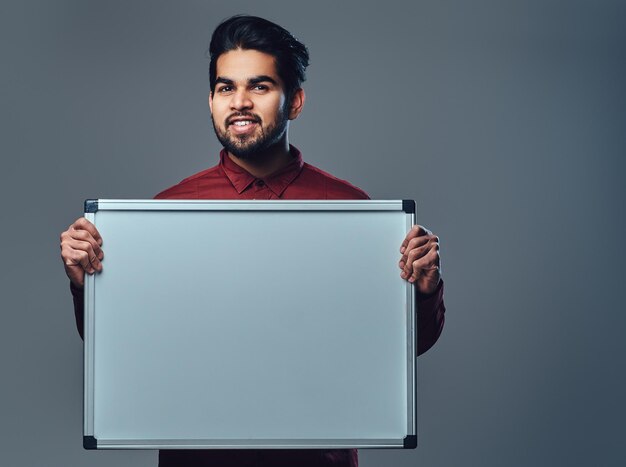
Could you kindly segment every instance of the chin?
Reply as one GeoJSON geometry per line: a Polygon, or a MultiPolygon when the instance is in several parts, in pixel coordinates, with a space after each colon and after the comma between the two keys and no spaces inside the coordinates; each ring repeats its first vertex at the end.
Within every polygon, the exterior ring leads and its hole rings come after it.
{"type": "Polygon", "coordinates": [[[242,146],[236,144],[232,144],[224,145],[228,152],[241,159],[254,159],[256,154],[265,149],[262,145],[254,144],[255,143],[242,146]]]}

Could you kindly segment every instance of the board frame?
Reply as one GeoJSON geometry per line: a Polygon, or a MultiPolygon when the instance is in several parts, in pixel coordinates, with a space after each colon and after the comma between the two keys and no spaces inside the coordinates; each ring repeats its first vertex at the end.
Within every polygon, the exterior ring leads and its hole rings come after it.
{"type": "MultiPolygon", "coordinates": [[[[109,438],[99,436],[95,431],[95,397],[96,383],[94,379],[95,341],[97,337],[95,299],[98,283],[98,275],[85,275],[84,363],[84,416],[83,445],[85,449],[289,449],[301,448],[312,449],[345,448],[416,448],[417,441],[417,321],[414,286],[406,281],[406,362],[407,402],[406,433],[400,437],[394,438],[288,439],[195,439],[109,438]]],[[[97,213],[104,211],[207,211],[294,212],[371,212],[392,211],[402,215],[407,232],[416,222],[416,206],[414,200],[274,200],[270,201],[210,200],[149,200],[91,199],[85,201],[85,218],[97,226],[97,213]]]]}

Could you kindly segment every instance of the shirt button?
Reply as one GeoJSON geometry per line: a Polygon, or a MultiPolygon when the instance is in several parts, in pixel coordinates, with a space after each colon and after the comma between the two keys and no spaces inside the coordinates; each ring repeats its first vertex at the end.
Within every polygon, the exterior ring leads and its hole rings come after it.
{"type": "Polygon", "coordinates": [[[256,180],[255,184],[257,187],[261,187],[265,185],[264,181],[259,179],[257,180],[256,180]]]}

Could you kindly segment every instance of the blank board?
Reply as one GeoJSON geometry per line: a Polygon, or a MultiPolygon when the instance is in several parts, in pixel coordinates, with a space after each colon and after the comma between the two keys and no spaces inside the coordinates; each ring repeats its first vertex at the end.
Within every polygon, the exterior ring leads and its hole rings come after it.
{"type": "Polygon", "coordinates": [[[101,233],[105,255],[102,272],[85,278],[84,447],[89,448],[189,449],[216,448],[317,448],[416,447],[416,323],[413,286],[399,277],[399,246],[415,220],[414,201],[232,201],[164,200],[87,200],[85,215],[101,233]]]}

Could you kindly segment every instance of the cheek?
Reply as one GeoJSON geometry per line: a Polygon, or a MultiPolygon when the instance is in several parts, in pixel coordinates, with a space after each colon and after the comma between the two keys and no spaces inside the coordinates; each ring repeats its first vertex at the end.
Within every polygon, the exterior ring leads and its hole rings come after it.
{"type": "Polygon", "coordinates": [[[220,103],[213,102],[213,104],[211,110],[212,117],[218,124],[223,125],[226,115],[224,111],[219,104],[220,103]]]}
{"type": "Polygon", "coordinates": [[[267,120],[276,121],[281,114],[284,108],[285,102],[285,98],[283,97],[279,99],[274,99],[270,102],[267,102],[264,107],[263,112],[267,120]]]}

